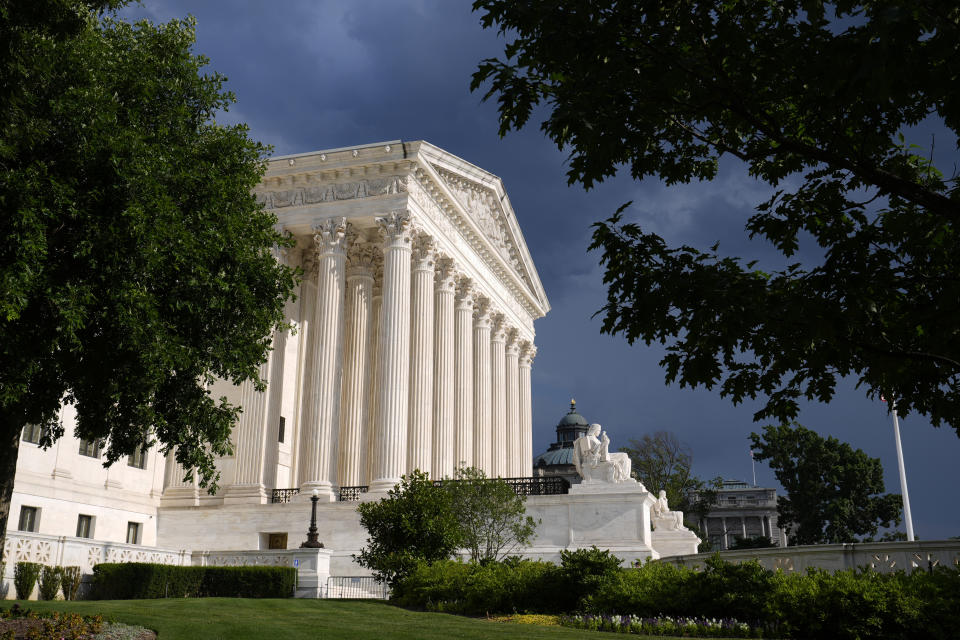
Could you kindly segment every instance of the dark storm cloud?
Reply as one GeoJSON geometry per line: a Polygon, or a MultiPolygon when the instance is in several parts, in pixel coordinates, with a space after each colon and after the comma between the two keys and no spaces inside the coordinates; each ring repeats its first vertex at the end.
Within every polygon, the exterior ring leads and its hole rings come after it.
{"type": "MultiPolygon", "coordinates": [[[[277,155],[396,139],[424,139],[502,177],[554,310],[536,324],[539,352],[533,368],[534,449],[541,452],[554,437],[553,429],[574,395],[584,416],[609,428],[615,446],[652,429],[670,429],[693,446],[695,471],[703,477],[721,476],[750,480],[747,434],[761,426],[752,423],[753,405],[735,407],[708,391],[665,387],[657,362],[664,353],[660,347],[628,346],[623,340],[599,334],[600,321],[590,317],[605,302],[597,254],[587,254],[591,222],[606,218],[624,201],[635,201],[627,215],[676,244],[685,243],[704,248],[719,240],[723,252],[768,261],[773,269],[784,262],[767,244],[748,242],[742,228],[753,207],[769,195],[770,189],[751,180],[736,163],[723,163],[720,177],[714,182],[668,188],[655,181],[635,182],[620,176],[588,192],[566,186],[564,154],[543,138],[534,119],[524,131],[498,139],[495,105],[482,103],[467,87],[478,60],[502,54],[503,41],[479,26],[479,16],[469,11],[469,2],[433,1],[371,1],[305,2],[155,2],[128,10],[125,15],[164,20],[194,12],[198,21],[197,51],[211,57],[211,68],[226,74],[239,102],[223,119],[249,123],[254,137],[274,145],[277,155]]],[[[913,415],[902,424],[916,532],[926,540],[960,534],[960,516],[949,497],[960,481],[956,460],[960,442],[950,429],[934,429],[913,415]]],[[[880,404],[871,402],[846,382],[832,404],[805,406],[799,421],[823,434],[831,434],[884,460],[888,491],[899,491],[890,419],[880,404]]],[[[771,487],[775,482],[771,471],[757,466],[758,482],[771,487]]]]}

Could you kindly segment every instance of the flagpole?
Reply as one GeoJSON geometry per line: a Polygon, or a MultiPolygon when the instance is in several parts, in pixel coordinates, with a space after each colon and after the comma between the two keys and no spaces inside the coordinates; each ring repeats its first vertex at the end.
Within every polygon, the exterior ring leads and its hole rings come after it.
{"type": "Polygon", "coordinates": [[[906,526],[907,540],[914,541],[914,534],[905,470],[899,426],[898,416],[896,411],[895,404],[891,401],[891,409],[893,420],[896,448],[904,513],[904,517],[906,526]]]}
{"type": "Polygon", "coordinates": [[[756,479],[755,464],[755,460],[753,452],[751,448],[750,453],[753,476],[753,486],[756,487],[757,485],[756,479]]]}

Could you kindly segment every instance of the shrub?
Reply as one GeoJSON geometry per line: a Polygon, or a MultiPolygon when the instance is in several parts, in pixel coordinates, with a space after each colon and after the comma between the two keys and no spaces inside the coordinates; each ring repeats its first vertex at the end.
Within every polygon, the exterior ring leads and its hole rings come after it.
{"type": "Polygon", "coordinates": [[[559,568],[549,563],[511,560],[502,562],[468,563],[447,560],[430,563],[421,562],[399,581],[392,592],[392,600],[402,606],[470,615],[523,612],[553,612],[557,610],[561,582],[559,568]]]}
{"type": "Polygon", "coordinates": [[[146,599],[172,597],[227,597],[276,598],[293,597],[296,585],[296,569],[289,567],[188,567],[143,563],[102,563],[94,567],[91,595],[93,599],[146,599]]]}
{"type": "Polygon", "coordinates": [[[41,570],[42,565],[38,563],[26,562],[19,562],[15,565],[14,574],[14,582],[16,594],[18,599],[29,599],[32,594],[33,589],[41,570]]]}
{"type": "Polygon", "coordinates": [[[39,598],[42,600],[55,600],[60,589],[61,577],[61,571],[60,567],[43,566],[39,578],[39,598]]]}
{"type": "Polygon", "coordinates": [[[579,607],[582,599],[586,596],[592,595],[604,584],[620,573],[621,560],[606,550],[600,550],[595,545],[588,549],[579,549],[572,551],[561,550],[561,561],[562,599],[559,604],[562,611],[570,611],[579,607]]]}
{"type": "Polygon", "coordinates": [[[82,574],[80,566],[61,567],[61,586],[65,600],[75,600],[82,580],[82,574]]]}

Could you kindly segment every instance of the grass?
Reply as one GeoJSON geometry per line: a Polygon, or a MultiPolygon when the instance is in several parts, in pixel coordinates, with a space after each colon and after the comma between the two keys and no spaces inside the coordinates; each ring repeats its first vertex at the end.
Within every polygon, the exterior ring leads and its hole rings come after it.
{"type": "Polygon", "coordinates": [[[521,639],[528,640],[595,637],[610,640],[640,637],[529,624],[517,624],[443,614],[408,611],[383,602],[330,600],[209,598],[205,599],[162,599],[152,600],[48,602],[19,601],[22,606],[38,611],[76,612],[85,615],[102,614],[105,618],[158,631],[158,640],[217,640],[266,639],[270,640],[325,639],[366,640],[394,639],[427,640],[521,639]]]}

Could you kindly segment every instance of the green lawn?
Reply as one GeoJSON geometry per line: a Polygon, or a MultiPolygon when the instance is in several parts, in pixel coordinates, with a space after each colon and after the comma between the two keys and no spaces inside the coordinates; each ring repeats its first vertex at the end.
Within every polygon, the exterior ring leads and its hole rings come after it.
{"type": "Polygon", "coordinates": [[[382,602],[290,599],[245,599],[212,598],[208,599],[167,599],[149,600],[52,602],[20,601],[20,605],[39,611],[66,611],[89,615],[99,613],[108,619],[149,628],[158,632],[159,640],[244,640],[346,639],[367,640],[381,639],[440,640],[507,639],[512,638],[528,640],[590,637],[610,639],[639,637],[554,627],[488,621],[444,614],[412,612],[382,602]]]}

